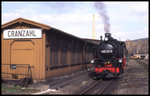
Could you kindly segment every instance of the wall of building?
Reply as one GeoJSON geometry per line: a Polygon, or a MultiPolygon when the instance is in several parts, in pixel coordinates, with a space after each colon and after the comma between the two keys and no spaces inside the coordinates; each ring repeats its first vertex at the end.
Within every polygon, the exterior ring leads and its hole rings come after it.
{"type": "Polygon", "coordinates": [[[50,78],[51,77],[63,75],[69,72],[73,72],[78,70],[85,69],[87,68],[91,58],[92,58],[92,53],[90,43],[89,45],[83,41],[79,40],[75,38],[70,37],[63,34],[58,34],[53,30],[46,33],[46,78],[50,78]]]}
{"type": "MultiPolygon", "coordinates": [[[[32,76],[34,80],[44,80],[45,78],[45,34],[43,31],[42,38],[40,39],[3,39],[3,30],[1,30],[1,57],[2,71],[0,72],[12,73],[12,72],[16,73],[19,69],[19,72],[23,74],[27,72],[27,69],[23,68],[21,69],[17,68],[12,70],[11,68],[10,70],[10,66],[3,66],[3,64],[29,64],[34,68],[31,68],[32,72],[32,76]]],[[[24,29],[31,28],[35,28],[37,27],[26,25],[28,24],[18,24],[11,26],[6,29],[24,29]]],[[[4,77],[6,79],[13,79],[11,74],[2,74],[2,78],[4,77]]],[[[18,79],[22,78],[24,76],[22,75],[18,75],[18,79]]]]}
{"type": "Polygon", "coordinates": [[[49,78],[66,74],[76,71],[85,69],[90,66],[90,60],[91,60],[93,56],[92,51],[92,47],[95,45],[84,40],[79,38],[63,32],[59,30],[46,25],[20,18],[5,24],[2,26],[1,35],[1,60],[2,78],[8,79],[10,80],[17,79],[17,80],[25,77],[25,76],[21,74],[26,74],[30,71],[28,71],[28,66],[24,65],[29,64],[31,68],[31,71],[33,80],[38,81],[44,81],[49,78]],[[30,28],[38,28],[42,29],[42,38],[35,39],[37,38],[24,39],[18,38],[20,39],[3,39],[3,33],[4,29],[28,29],[30,28]],[[4,73],[11,73],[9,74],[2,74],[4,73]],[[17,67],[13,67],[16,66],[17,64],[17,67]],[[17,76],[18,78],[15,77],[17,76]]]}

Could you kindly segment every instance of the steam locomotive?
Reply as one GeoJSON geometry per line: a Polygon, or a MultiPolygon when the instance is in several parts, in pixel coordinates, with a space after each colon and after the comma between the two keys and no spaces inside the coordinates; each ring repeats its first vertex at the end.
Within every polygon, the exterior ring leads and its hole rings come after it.
{"type": "Polygon", "coordinates": [[[111,74],[114,76],[112,77],[117,77],[122,73],[123,73],[125,68],[127,67],[128,55],[128,51],[127,51],[125,43],[121,41],[119,41],[113,38],[110,33],[105,33],[105,37],[103,41],[102,39],[102,35],[101,37],[100,44],[95,47],[94,52],[94,59],[91,60],[91,63],[94,64],[94,71],[95,73],[94,78],[103,77],[108,76],[106,75],[111,74]]]}

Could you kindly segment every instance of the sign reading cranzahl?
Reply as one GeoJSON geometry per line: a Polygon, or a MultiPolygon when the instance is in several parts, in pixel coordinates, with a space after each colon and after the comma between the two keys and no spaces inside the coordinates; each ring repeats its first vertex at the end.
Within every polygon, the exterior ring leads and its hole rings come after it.
{"type": "Polygon", "coordinates": [[[6,39],[18,39],[21,38],[19,39],[26,38],[42,38],[42,30],[40,29],[8,29],[4,30],[3,34],[3,38],[6,39]]]}

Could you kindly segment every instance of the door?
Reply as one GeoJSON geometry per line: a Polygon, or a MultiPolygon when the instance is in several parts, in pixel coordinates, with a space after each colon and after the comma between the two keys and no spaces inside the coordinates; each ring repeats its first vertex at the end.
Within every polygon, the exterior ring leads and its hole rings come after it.
{"type": "MultiPolygon", "coordinates": [[[[25,41],[26,40],[22,41],[14,41],[11,46],[11,65],[15,65],[17,67],[13,69],[10,68],[10,70],[11,70],[13,74],[17,74],[18,79],[23,78],[26,76],[27,76],[28,72],[28,68],[27,64],[31,65],[29,66],[34,66],[34,67],[34,68],[32,68],[31,67],[32,76],[33,78],[34,73],[34,69],[35,68],[34,64],[35,64],[35,47],[33,42],[28,40],[29,41],[25,41]]],[[[12,77],[13,79],[13,76],[12,77]]]]}

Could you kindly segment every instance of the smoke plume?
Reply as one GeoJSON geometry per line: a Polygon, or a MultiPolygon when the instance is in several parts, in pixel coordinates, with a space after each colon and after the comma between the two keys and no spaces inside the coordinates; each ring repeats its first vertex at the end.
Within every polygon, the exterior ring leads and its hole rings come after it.
{"type": "Polygon", "coordinates": [[[105,8],[105,4],[101,2],[97,2],[99,3],[95,3],[95,6],[98,11],[99,15],[101,16],[104,23],[104,28],[105,32],[109,32],[110,30],[110,26],[109,17],[107,16],[107,12],[105,8]]]}

